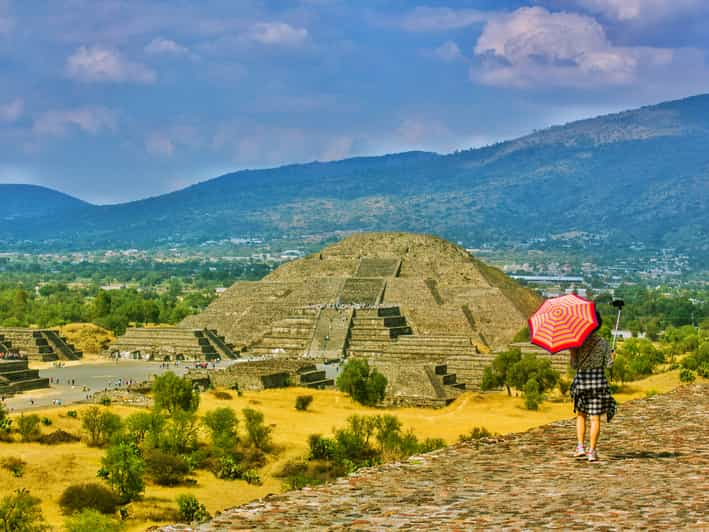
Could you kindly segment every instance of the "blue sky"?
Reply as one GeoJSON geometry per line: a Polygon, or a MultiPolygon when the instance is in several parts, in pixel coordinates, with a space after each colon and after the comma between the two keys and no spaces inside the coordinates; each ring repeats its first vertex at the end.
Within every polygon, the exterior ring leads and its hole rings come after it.
{"type": "Polygon", "coordinates": [[[113,203],[164,193],[232,170],[416,149],[448,152],[518,136],[553,124],[709,91],[709,2],[702,0],[586,0],[478,1],[292,0],[203,0],[199,1],[79,0],[26,1],[0,0],[0,182],[42,184],[96,203],[113,203]]]}

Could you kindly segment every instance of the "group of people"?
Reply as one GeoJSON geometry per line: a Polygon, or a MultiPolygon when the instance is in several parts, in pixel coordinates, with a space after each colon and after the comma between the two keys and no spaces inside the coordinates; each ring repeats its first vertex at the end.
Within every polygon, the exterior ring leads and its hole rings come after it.
{"type": "Polygon", "coordinates": [[[0,352],[0,360],[24,360],[28,357],[27,356],[17,352],[0,352]]]}

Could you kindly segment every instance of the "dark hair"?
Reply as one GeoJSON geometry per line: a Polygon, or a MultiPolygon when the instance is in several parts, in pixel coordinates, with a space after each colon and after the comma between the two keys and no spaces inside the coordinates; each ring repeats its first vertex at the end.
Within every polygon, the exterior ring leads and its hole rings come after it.
{"type": "Polygon", "coordinates": [[[598,310],[595,310],[595,314],[597,319],[598,324],[596,330],[600,329],[602,325],[603,321],[600,314],[598,310]]]}

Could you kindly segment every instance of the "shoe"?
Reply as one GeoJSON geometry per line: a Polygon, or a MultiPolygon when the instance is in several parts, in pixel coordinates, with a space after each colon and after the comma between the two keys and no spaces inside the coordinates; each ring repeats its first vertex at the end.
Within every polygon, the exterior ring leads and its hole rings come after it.
{"type": "Polygon", "coordinates": [[[597,453],[595,449],[589,449],[587,454],[589,463],[590,462],[594,462],[598,461],[598,458],[597,453]]]}
{"type": "Polygon", "coordinates": [[[586,453],[583,444],[582,444],[577,445],[577,446],[573,456],[575,457],[573,458],[582,458],[586,456],[586,453]]]}

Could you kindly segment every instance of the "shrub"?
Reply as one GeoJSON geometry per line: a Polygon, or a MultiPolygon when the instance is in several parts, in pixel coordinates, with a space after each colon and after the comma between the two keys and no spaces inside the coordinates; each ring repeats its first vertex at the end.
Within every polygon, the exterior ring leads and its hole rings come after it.
{"type": "Polygon", "coordinates": [[[481,385],[482,391],[490,390],[504,386],[507,390],[508,396],[511,396],[511,389],[512,383],[509,374],[512,367],[521,360],[521,350],[517,349],[513,349],[497,354],[491,365],[484,370],[481,385]]]}
{"type": "Polygon", "coordinates": [[[258,485],[263,485],[259,475],[257,471],[253,469],[248,469],[243,473],[242,478],[244,480],[249,484],[258,485]]]}
{"type": "Polygon", "coordinates": [[[562,378],[560,378],[558,382],[558,387],[560,392],[562,396],[566,396],[570,388],[571,383],[568,379],[562,378]]]}
{"type": "Polygon", "coordinates": [[[385,395],[387,383],[387,378],[374,368],[370,369],[368,362],[363,359],[351,359],[346,364],[337,379],[337,388],[342,391],[348,394],[356,401],[364,405],[373,406],[382,401],[385,395]]]}
{"type": "Polygon", "coordinates": [[[193,388],[192,380],[181,378],[171,372],[167,372],[154,379],[152,389],[155,407],[158,410],[166,409],[171,416],[178,410],[189,412],[195,412],[199,404],[199,394],[193,388]]]}
{"type": "Polygon", "coordinates": [[[25,468],[27,464],[25,461],[17,457],[8,457],[3,459],[0,463],[1,467],[11,472],[13,476],[19,478],[23,476],[25,468]]]}
{"type": "Polygon", "coordinates": [[[147,472],[159,486],[172,486],[180,484],[184,482],[186,476],[189,472],[189,466],[183,457],[179,455],[168,453],[155,449],[146,454],[145,459],[147,472]]]}
{"type": "Polygon", "coordinates": [[[102,459],[102,467],[97,474],[111,485],[118,494],[121,502],[126,503],[139,497],[144,489],[143,475],[145,466],[136,446],[129,443],[120,443],[107,449],[106,455],[102,459]]]}
{"type": "Polygon", "coordinates": [[[121,522],[109,516],[103,514],[95,510],[90,509],[86,509],[69,517],[65,521],[65,530],[68,532],[119,532],[124,529],[121,522]]]}
{"type": "Polygon", "coordinates": [[[58,429],[48,434],[45,434],[39,437],[37,441],[42,444],[51,445],[66,443],[72,443],[80,441],[80,437],[65,431],[61,429],[58,429]]]}
{"type": "Polygon", "coordinates": [[[192,412],[185,411],[178,409],[174,413],[159,436],[159,446],[164,451],[168,451],[180,454],[185,454],[197,448],[197,437],[199,426],[197,416],[192,412]]]}
{"type": "Polygon", "coordinates": [[[544,397],[540,390],[540,386],[537,380],[530,378],[526,384],[523,390],[525,402],[525,407],[530,410],[538,410],[539,404],[543,401],[544,397]]]}
{"type": "Polygon", "coordinates": [[[302,411],[306,411],[313,400],[313,395],[301,395],[296,398],[295,406],[296,410],[302,411]]]}
{"type": "Polygon", "coordinates": [[[485,438],[491,437],[493,434],[487,429],[483,427],[479,427],[475,426],[469,433],[465,434],[461,434],[458,438],[459,442],[467,442],[476,441],[485,438]]]}
{"type": "Polygon", "coordinates": [[[217,399],[224,400],[229,400],[233,399],[232,395],[229,393],[225,391],[217,390],[215,390],[211,392],[213,396],[217,399]]]}
{"type": "Polygon", "coordinates": [[[97,483],[82,483],[68,486],[62,493],[59,500],[59,504],[62,510],[66,514],[72,514],[87,509],[96,511],[105,514],[114,514],[120,503],[119,498],[116,493],[102,485],[97,483]]]}
{"type": "Polygon", "coordinates": [[[264,416],[261,412],[248,408],[242,410],[245,422],[245,427],[247,434],[247,442],[254,447],[264,452],[269,452],[272,448],[271,434],[272,428],[264,425],[264,416]]]}
{"type": "Polygon", "coordinates": [[[100,447],[106,445],[112,437],[122,429],[122,422],[120,416],[95,406],[85,410],[82,414],[82,426],[87,435],[87,445],[90,446],[100,447]]]}
{"type": "Polygon", "coordinates": [[[705,363],[703,364],[697,368],[697,374],[701,377],[705,378],[709,378],[709,363],[705,363]]]}
{"type": "Polygon", "coordinates": [[[22,442],[28,442],[37,440],[41,435],[39,415],[33,414],[27,416],[21,415],[17,420],[17,429],[21,436],[22,442]]]}
{"type": "Polygon", "coordinates": [[[199,522],[209,519],[210,515],[206,510],[205,506],[199,502],[195,496],[191,494],[181,494],[177,496],[176,501],[178,505],[180,519],[188,523],[199,522]]]}
{"type": "Polygon", "coordinates": [[[153,448],[159,446],[160,440],[166,421],[164,417],[159,413],[155,411],[137,412],[129,416],[125,419],[126,435],[128,439],[137,445],[141,445],[148,439],[147,446],[153,448]]]}
{"type": "Polygon", "coordinates": [[[318,434],[309,435],[309,440],[310,458],[316,460],[330,460],[335,459],[337,452],[337,442],[318,434]]]}
{"type": "Polygon", "coordinates": [[[680,382],[686,383],[690,383],[695,381],[696,377],[696,373],[689,369],[685,368],[680,371],[679,376],[680,382]]]}
{"type": "Polygon", "coordinates": [[[218,478],[228,480],[234,480],[242,478],[243,471],[241,466],[234,456],[230,455],[225,455],[220,457],[219,457],[212,467],[213,474],[218,478]]]}
{"type": "Polygon", "coordinates": [[[41,532],[49,529],[44,520],[41,509],[41,500],[30,495],[26,489],[15,490],[14,495],[5,495],[0,502],[0,530],[8,532],[41,532]]]}
{"type": "Polygon", "coordinates": [[[48,426],[52,425],[52,420],[47,417],[46,416],[41,418],[41,423],[46,426],[48,426]]]}
{"type": "Polygon", "coordinates": [[[112,401],[110,397],[105,395],[100,398],[100,401],[99,401],[102,406],[110,406],[112,401]]]}
{"type": "Polygon", "coordinates": [[[238,420],[236,414],[233,409],[224,407],[212,410],[206,413],[203,419],[203,424],[209,429],[211,438],[212,444],[216,449],[224,451],[232,449],[236,444],[238,440],[237,428],[238,420]]]}
{"type": "Polygon", "coordinates": [[[659,393],[658,391],[654,389],[649,389],[651,390],[647,390],[645,394],[646,397],[652,397],[658,395],[659,393]]]}
{"type": "Polygon", "coordinates": [[[78,412],[75,410],[70,410],[66,412],[67,416],[71,418],[78,418],[78,412]]]}

